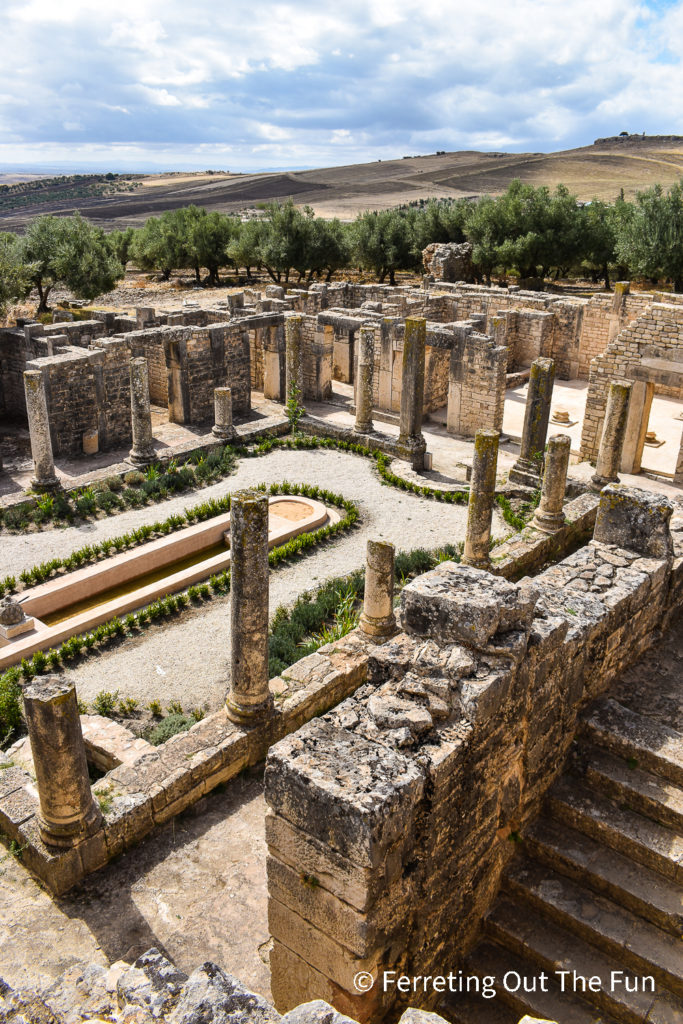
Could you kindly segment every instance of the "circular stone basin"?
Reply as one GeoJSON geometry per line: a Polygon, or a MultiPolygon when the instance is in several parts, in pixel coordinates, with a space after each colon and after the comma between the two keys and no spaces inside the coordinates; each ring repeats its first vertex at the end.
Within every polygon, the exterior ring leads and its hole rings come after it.
{"type": "Polygon", "coordinates": [[[312,515],[313,511],[313,507],[300,499],[296,500],[280,500],[273,502],[269,505],[269,512],[289,521],[294,522],[302,521],[312,515]]]}

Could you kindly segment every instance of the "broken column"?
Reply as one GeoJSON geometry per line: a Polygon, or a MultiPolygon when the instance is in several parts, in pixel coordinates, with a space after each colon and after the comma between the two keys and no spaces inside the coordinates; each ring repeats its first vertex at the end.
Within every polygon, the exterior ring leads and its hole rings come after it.
{"type": "Polygon", "coordinates": [[[490,566],[489,547],[493,506],[495,495],[499,432],[491,430],[483,430],[476,433],[474,447],[474,455],[469,497],[467,526],[462,563],[478,568],[486,569],[490,566]]]}
{"type": "Polygon", "coordinates": [[[292,395],[292,387],[298,389],[297,399],[302,402],[304,391],[304,370],[303,347],[303,316],[294,314],[285,318],[286,366],[286,390],[285,403],[292,395]]]}
{"type": "Polygon", "coordinates": [[[637,474],[641,472],[642,457],[646,438],[650,413],[655,391],[654,382],[637,380],[633,382],[628,408],[628,412],[620,465],[620,471],[629,474],[637,474]]]}
{"type": "Polygon", "coordinates": [[[214,389],[214,400],[215,420],[212,432],[215,437],[222,440],[230,440],[234,438],[235,434],[232,419],[232,392],[230,387],[218,387],[214,389]]]}
{"type": "Polygon", "coordinates": [[[355,430],[360,433],[369,433],[373,431],[373,385],[374,363],[374,327],[370,325],[363,325],[360,330],[360,341],[358,357],[358,375],[356,385],[356,409],[355,430]]]}
{"type": "Polygon", "coordinates": [[[147,360],[141,356],[130,360],[130,385],[131,407],[132,445],[128,461],[137,466],[145,466],[154,460],[155,456],[153,441],[149,384],[149,374],[147,360]]]}
{"type": "Polygon", "coordinates": [[[398,442],[399,456],[409,462],[414,470],[419,471],[423,470],[426,443],[421,431],[422,423],[425,368],[426,318],[407,318],[405,321],[402,366],[402,383],[399,426],[400,430],[398,442]]]}
{"type": "Polygon", "coordinates": [[[571,437],[560,434],[552,437],[548,440],[542,488],[541,500],[533,518],[531,525],[545,533],[553,533],[563,527],[565,522],[563,508],[571,446],[571,437]]]}
{"type": "Polygon", "coordinates": [[[269,500],[266,494],[259,491],[243,490],[232,495],[230,515],[231,567],[231,670],[230,689],[226,702],[227,713],[230,719],[238,723],[246,723],[265,715],[271,707],[268,666],[269,577],[268,548],[269,500]]]}
{"type": "Polygon", "coordinates": [[[511,470],[509,476],[509,481],[536,489],[540,482],[543,458],[548,426],[554,381],[554,360],[542,357],[535,360],[531,365],[521,445],[520,456],[511,470]]]}
{"type": "Polygon", "coordinates": [[[367,634],[378,639],[391,636],[397,631],[393,608],[394,582],[394,545],[388,542],[368,540],[367,545],[363,612],[359,622],[360,628],[367,634]]]}
{"type": "Polygon", "coordinates": [[[610,385],[601,439],[596,464],[596,471],[591,480],[591,485],[594,490],[599,490],[611,482],[618,482],[618,475],[626,431],[629,401],[632,384],[626,381],[613,381],[610,385]]]}
{"type": "Polygon", "coordinates": [[[41,837],[46,844],[63,848],[73,847],[95,832],[101,826],[102,816],[91,790],[75,688],[73,684],[57,675],[45,675],[34,679],[23,691],[23,700],[40,802],[38,822],[41,837]]]}
{"type": "Polygon", "coordinates": [[[60,484],[55,471],[44,378],[41,370],[25,370],[24,375],[24,383],[32,456],[34,464],[34,478],[30,484],[35,491],[47,491],[59,488],[60,484]]]}

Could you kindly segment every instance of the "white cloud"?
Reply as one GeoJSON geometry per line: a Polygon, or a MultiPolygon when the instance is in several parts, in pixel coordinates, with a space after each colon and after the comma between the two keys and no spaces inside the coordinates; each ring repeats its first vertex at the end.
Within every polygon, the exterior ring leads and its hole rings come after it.
{"type": "MultiPolygon", "coordinates": [[[[515,0],[492,0],[485,6],[459,0],[348,0],[344,5],[328,0],[252,0],[247,7],[234,3],[201,7],[179,0],[119,0],[113,12],[97,0],[12,0],[5,13],[0,92],[4,96],[0,141],[8,146],[7,160],[76,159],[74,131],[90,146],[91,159],[144,160],[144,155],[188,165],[208,151],[235,169],[253,169],[255,152],[261,166],[312,166],[452,148],[569,149],[623,129],[650,133],[683,133],[683,0],[664,8],[638,0],[515,0]]],[[[77,156],[87,161],[87,147],[77,156]]]]}

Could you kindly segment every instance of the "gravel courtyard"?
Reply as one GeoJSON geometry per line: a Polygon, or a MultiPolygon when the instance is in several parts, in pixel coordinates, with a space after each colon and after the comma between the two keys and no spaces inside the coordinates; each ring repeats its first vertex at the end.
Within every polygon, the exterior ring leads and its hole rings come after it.
{"type": "MultiPolygon", "coordinates": [[[[271,572],[270,597],[271,615],[279,604],[292,604],[299,594],[337,576],[343,575],[363,566],[367,538],[391,540],[400,551],[421,547],[430,549],[465,539],[466,506],[437,503],[382,485],[373,464],[361,457],[333,451],[294,451],[280,450],[259,458],[242,460],[233,476],[198,492],[89,524],[38,533],[3,537],[3,573],[16,573],[49,557],[62,556],[87,543],[118,535],[146,522],[152,522],[206,499],[258,483],[291,482],[314,484],[338,492],[358,503],[361,511],[361,526],[294,563],[271,572]]],[[[119,691],[120,697],[131,697],[143,704],[155,698],[165,704],[175,699],[188,709],[201,705],[210,711],[221,705],[227,688],[230,642],[229,597],[216,598],[201,608],[186,611],[179,620],[156,625],[68,670],[76,684],[80,699],[90,702],[99,691],[119,691]]],[[[510,530],[495,509],[492,536],[503,536],[510,530]]]]}

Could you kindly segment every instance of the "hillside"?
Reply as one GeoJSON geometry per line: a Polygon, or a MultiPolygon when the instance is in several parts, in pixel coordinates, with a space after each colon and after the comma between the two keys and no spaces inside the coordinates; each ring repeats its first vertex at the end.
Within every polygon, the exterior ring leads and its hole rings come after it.
{"type": "Polygon", "coordinates": [[[565,184],[581,199],[614,199],[622,188],[629,199],[636,191],[656,183],[667,186],[683,177],[683,136],[631,136],[596,140],[592,145],[554,153],[455,152],[304,171],[248,174],[212,173],[180,173],[130,176],[131,191],[125,191],[124,176],[119,176],[117,192],[64,198],[58,187],[19,208],[5,208],[0,201],[0,230],[21,230],[27,219],[39,213],[71,213],[76,209],[105,228],[139,226],[148,216],[191,203],[233,214],[264,202],[292,197],[298,205],[310,204],[319,215],[352,220],[360,210],[385,208],[431,197],[454,197],[501,193],[515,177],[535,185],[565,184]]]}

